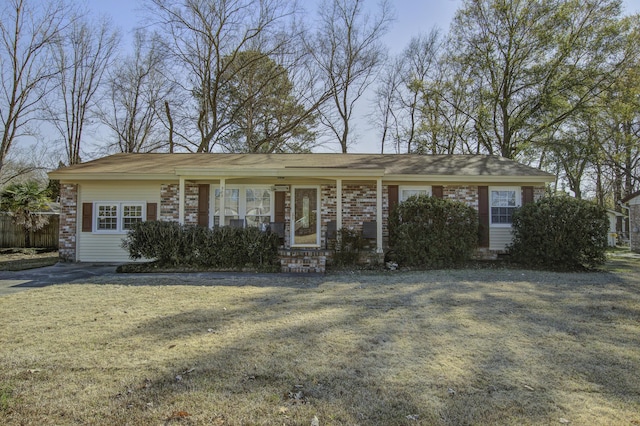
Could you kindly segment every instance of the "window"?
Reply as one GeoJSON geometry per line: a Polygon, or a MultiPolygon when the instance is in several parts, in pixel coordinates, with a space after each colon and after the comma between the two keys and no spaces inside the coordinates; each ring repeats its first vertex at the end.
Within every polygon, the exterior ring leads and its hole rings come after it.
{"type": "MultiPolygon", "coordinates": [[[[225,189],[225,200],[224,225],[229,226],[232,219],[244,219],[247,226],[259,226],[266,225],[273,220],[273,205],[274,199],[271,187],[249,186],[238,186],[225,189]]],[[[213,222],[215,226],[219,226],[220,216],[220,189],[216,188],[214,192],[214,213],[213,222]]]]}
{"type": "Polygon", "coordinates": [[[133,225],[143,221],[144,213],[144,203],[133,203],[129,202],[115,203],[95,203],[95,227],[94,231],[99,232],[105,232],[122,233],[132,229],[133,225]]]}
{"type": "Polygon", "coordinates": [[[247,226],[260,226],[261,224],[266,225],[271,221],[271,191],[268,189],[264,189],[246,188],[246,213],[245,217],[247,226]]]}
{"type": "Polygon", "coordinates": [[[123,205],[123,223],[122,230],[128,230],[132,229],[134,224],[139,223],[143,221],[143,210],[142,205],[123,205]]]}
{"type": "Polygon", "coordinates": [[[108,205],[97,205],[97,230],[112,230],[117,231],[118,227],[117,224],[118,208],[118,204],[112,204],[108,205]]]}
{"type": "Polygon", "coordinates": [[[491,224],[499,226],[510,226],[512,222],[512,215],[516,208],[520,206],[521,203],[519,190],[515,188],[492,188],[490,191],[490,210],[491,224]]]}
{"type": "Polygon", "coordinates": [[[410,197],[416,195],[431,195],[432,193],[431,186],[399,186],[399,195],[400,202],[406,201],[410,197]]]}

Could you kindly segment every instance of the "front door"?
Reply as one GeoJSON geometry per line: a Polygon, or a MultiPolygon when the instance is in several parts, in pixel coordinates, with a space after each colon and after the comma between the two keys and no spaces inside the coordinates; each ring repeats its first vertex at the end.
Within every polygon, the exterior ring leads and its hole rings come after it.
{"type": "Polygon", "coordinates": [[[292,246],[319,246],[319,191],[317,187],[293,187],[293,206],[292,211],[293,237],[292,246]]]}

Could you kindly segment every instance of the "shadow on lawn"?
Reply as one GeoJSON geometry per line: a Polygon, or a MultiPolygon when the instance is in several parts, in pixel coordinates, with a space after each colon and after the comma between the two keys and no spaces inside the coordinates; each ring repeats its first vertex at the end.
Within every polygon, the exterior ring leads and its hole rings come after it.
{"type": "Polygon", "coordinates": [[[492,280],[491,271],[464,278],[457,271],[433,276],[409,274],[386,277],[328,277],[316,288],[270,288],[258,295],[238,297],[236,305],[226,301],[141,322],[127,334],[113,339],[141,337],[176,353],[158,369],[162,372],[130,385],[141,389],[114,399],[114,413],[137,407],[148,422],[181,420],[174,413],[186,412],[193,423],[244,424],[307,424],[314,415],[324,424],[473,424],[554,423],[566,418],[573,423],[597,423],[597,416],[608,416],[608,422],[620,423],[640,420],[624,417],[638,408],[640,359],[634,354],[639,346],[640,297],[638,281],[629,282],[607,273],[591,275],[585,284],[585,274],[559,274],[501,275],[502,280],[492,280]],[[201,406],[216,408],[204,413],[201,406]]]}

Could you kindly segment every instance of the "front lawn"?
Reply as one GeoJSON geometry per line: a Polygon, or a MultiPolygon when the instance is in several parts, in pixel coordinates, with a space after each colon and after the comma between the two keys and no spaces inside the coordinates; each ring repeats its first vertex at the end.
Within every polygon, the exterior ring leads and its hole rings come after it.
{"type": "Polygon", "coordinates": [[[92,284],[72,284],[34,289],[0,298],[0,418],[3,424],[104,424],[309,425],[316,416],[320,425],[345,425],[582,424],[623,425],[640,424],[640,264],[634,259],[612,264],[609,272],[573,273],[491,269],[289,277],[280,275],[210,280],[203,276],[123,276],[95,279],[92,284]]]}

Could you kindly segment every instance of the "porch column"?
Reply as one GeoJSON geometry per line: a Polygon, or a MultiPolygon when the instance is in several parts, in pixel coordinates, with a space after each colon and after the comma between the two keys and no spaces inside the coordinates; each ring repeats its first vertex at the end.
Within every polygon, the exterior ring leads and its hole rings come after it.
{"type": "Polygon", "coordinates": [[[180,225],[184,225],[185,211],[185,201],[186,197],[185,192],[185,180],[183,176],[180,176],[179,181],[179,200],[178,217],[178,221],[180,225]]]}
{"type": "Polygon", "coordinates": [[[336,179],[336,230],[342,229],[342,179],[336,179]]]}
{"type": "Polygon", "coordinates": [[[220,195],[219,200],[219,226],[222,227],[225,225],[225,208],[226,210],[225,203],[225,182],[226,182],[225,178],[220,178],[220,184],[219,191],[220,195]]]}
{"type": "Polygon", "coordinates": [[[383,240],[382,236],[383,222],[382,208],[383,204],[382,201],[383,191],[382,182],[382,178],[378,178],[376,184],[377,184],[376,191],[376,247],[377,245],[376,252],[379,253],[383,253],[383,240]]]}

